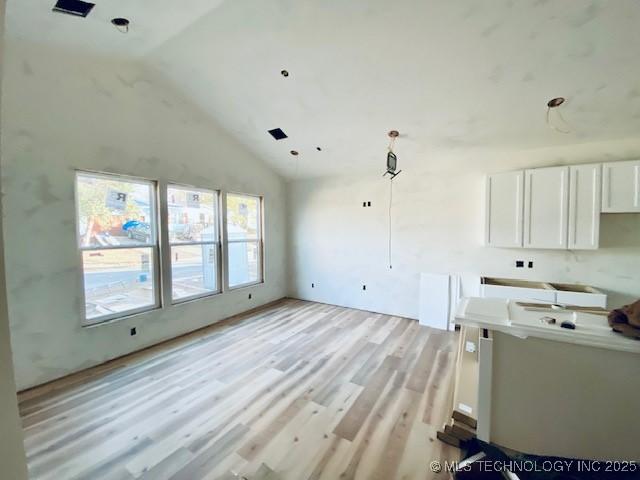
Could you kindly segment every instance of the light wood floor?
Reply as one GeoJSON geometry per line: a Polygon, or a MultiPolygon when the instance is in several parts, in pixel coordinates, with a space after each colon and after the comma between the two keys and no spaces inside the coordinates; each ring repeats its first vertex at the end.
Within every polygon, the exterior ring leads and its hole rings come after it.
{"type": "Polygon", "coordinates": [[[227,321],[202,331],[22,394],[20,400],[31,479],[63,480],[200,479],[414,479],[447,478],[445,473],[437,475],[428,470],[431,460],[458,459],[459,451],[436,440],[436,431],[444,421],[451,401],[455,334],[428,329],[411,320],[298,300],[284,300],[263,310],[227,321]]]}

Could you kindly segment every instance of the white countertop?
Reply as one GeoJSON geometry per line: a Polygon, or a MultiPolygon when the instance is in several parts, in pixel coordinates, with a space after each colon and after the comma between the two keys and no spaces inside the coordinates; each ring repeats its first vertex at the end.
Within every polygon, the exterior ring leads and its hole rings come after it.
{"type": "Polygon", "coordinates": [[[471,297],[461,299],[456,310],[456,324],[473,326],[501,332],[521,338],[533,337],[562,342],[628,352],[640,353],[640,340],[631,339],[612,331],[605,315],[600,315],[560,310],[546,311],[532,311],[516,304],[516,301],[500,299],[471,297]],[[576,326],[574,330],[563,328],[559,325],[566,320],[572,320],[576,326]],[[540,319],[545,316],[555,318],[557,324],[548,324],[540,319]]]}

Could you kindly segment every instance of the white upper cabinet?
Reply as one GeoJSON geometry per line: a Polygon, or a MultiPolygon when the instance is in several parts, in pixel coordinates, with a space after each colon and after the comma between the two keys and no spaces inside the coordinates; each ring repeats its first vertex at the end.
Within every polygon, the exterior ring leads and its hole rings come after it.
{"type": "Polygon", "coordinates": [[[487,176],[486,191],[486,245],[494,247],[521,247],[523,236],[523,171],[516,171],[496,174],[487,176]]]}
{"type": "Polygon", "coordinates": [[[567,249],[569,182],[569,167],[552,167],[548,168],[525,170],[524,229],[524,247],[529,248],[567,249]]]}
{"type": "Polygon", "coordinates": [[[602,182],[601,177],[602,165],[598,164],[570,166],[569,177],[570,182],[569,191],[569,204],[568,249],[597,249],[599,245],[599,234],[601,203],[601,188],[602,182]]]}
{"type": "Polygon", "coordinates": [[[603,167],[603,191],[602,212],[607,213],[627,213],[640,212],[640,160],[620,162],[605,163],[603,167]]]}

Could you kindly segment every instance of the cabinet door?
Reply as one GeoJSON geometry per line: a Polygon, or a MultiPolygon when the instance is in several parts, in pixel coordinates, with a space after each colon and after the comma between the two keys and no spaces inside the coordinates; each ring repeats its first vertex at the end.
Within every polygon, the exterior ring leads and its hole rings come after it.
{"type": "Polygon", "coordinates": [[[609,213],[617,213],[640,212],[640,160],[633,161],[606,163],[603,166],[603,191],[602,212],[609,213]]]}
{"type": "Polygon", "coordinates": [[[568,208],[568,187],[569,167],[552,167],[525,171],[524,232],[524,246],[530,248],[546,248],[567,249],[568,208]]]}
{"type": "Polygon", "coordinates": [[[597,249],[599,245],[599,231],[601,204],[601,165],[597,164],[572,166],[569,173],[570,187],[568,245],[568,249],[597,249]]]}
{"type": "Polygon", "coordinates": [[[523,235],[522,225],[523,211],[523,171],[518,171],[491,175],[487,176],[486,191],[486,223],[485,240],[487,246],[498,247],[521,247],[523,235]]]}

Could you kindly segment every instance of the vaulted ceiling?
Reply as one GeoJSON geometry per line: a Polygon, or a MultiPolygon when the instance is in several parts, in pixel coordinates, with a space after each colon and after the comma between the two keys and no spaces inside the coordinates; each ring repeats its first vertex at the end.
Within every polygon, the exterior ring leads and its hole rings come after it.
{"type": "Polygon", "coordinates": [[[96,0],[96,6],[86,20],[50,12],[55,0],[9,0],[7,10],[7,34],[16,39],[136,59],[172,82],[184,94],[256,154],[285,176],[310,176],[382,170],[388,130],[397,128],[402,135],[397,144],[400,162],[435,162],[439,152],[461,149],[523,149],[637,137],[640,127],[640,4],[636,0],[562,1],[538,0],[495,0],[491,2],[432,0],[332,0],[324,1],[298,0],[96,0]],[[568,99],[561,109],[572,131],[568,134],[556,133],[545,124],[546,101],[559,95],[568,99]],[[121,34],[108,21],[113,17],[128,17],[131,21],[129,34],[121,34]],[[290,137],[276,142],[266,131],[280,126],[290,137]],[[291,149],[301,152],[297,158],[290,155],[291,149]]]}

